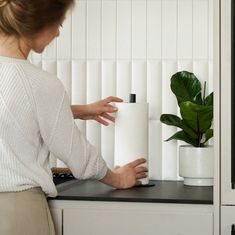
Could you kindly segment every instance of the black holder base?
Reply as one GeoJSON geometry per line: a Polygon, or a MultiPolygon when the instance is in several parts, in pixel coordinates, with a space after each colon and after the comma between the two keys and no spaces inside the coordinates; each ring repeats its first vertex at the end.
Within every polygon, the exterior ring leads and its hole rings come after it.
{"type": "Polygon", "coordinates": [[[149,184],[143,184],[137,185],[134,187],[152,187],[156,185],[153,183],[147,183],[149,184]]]}

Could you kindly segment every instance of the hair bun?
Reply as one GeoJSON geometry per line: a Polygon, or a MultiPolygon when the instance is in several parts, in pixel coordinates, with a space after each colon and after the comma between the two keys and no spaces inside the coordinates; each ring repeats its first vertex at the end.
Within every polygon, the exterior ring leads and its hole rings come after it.
{"type": "Polygon", "coordinates": [[[10,1],[11,0],[0,0],[0,8],[6,6],[10,1]]]}

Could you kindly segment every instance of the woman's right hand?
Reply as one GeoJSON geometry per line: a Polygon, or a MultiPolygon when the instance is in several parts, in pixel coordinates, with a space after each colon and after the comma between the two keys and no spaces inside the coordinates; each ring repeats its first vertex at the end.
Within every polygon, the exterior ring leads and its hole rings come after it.
{"type": "Polygon", "coordinates": [[[148,169],[145,167],[140,165],[146,162],[146,160],[142,158],[140,158],[121,167],[116,167],[113,171],[109,170],[107,172],[105,176],[102,180],[100,181],[104,183],[112,186],[119,189],[125,189],[130,188],[137,185],[140,185],[141,183],[139,180],[143,178],[146,178],[147,176],[148,169]]]}

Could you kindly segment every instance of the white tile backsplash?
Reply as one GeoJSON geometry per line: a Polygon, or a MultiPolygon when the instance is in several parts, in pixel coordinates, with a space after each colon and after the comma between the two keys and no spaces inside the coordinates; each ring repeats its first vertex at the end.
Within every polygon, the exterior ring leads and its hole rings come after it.
{"type": "MultiPolygon", "coordinates": [[[[120,97],[128,101],[130,92],[137,92],[137,100],[149,102],[149,164],[150,178],[157,179],[179,180],[178,171],[178,141],[165,142],[164,140],[171,136],[177,129],[173,127],[163,126],[159,120],[161,113],[179,113],[176,104],[176,100],[170,89],[170,76],[177,71],[184,70],[193,71],[201,81],[207,80],[209,92],[213,91],[213,0],[77,0],[75,8],[68,15],[61,31],[60,38],[51,43],[42,55],[32,53],[31,58],[33,63],[47,71],[56,74],[63,83],[71,99],[71,103],[78,104],[93,102],[111,95],[120,97]]],[[[102,127],[94,121],[87,122],[76,120],[77,125],[91,143],[97,146],[110,167],[113,167],[114,133],[114,127],[112,123],[109,127],[102,127]]]]}

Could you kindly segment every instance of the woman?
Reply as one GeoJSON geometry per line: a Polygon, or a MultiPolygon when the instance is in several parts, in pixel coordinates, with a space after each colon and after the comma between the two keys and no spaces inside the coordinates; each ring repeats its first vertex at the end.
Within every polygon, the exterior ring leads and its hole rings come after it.
{"type": "Polygon", "coordinates": [[[113,117],[108,114],[116,111],[110,102],[122,102],[119,98],[111,97],[89,105],[70,107],[68,97],[62,84],[55,76],[41,70],[30,63],[27,58],[31,50],[41,54],[44,49],[54,38],[59,36],[59,27],[63,23],[67,10],[74,4],[75,0],[0,0],[0,128],[0,235],[50,235],[55,234],[51,217],[46,200],[46,196],[56,197],[57,192],[51,176],[51,170],[49,166],[49,151],[68,165],[76,178],[83,179],[93,178],[111,186],[122,189],[131,187],[139,183],[138,179],[146,177],[147,169],[140,166],[145,160],[140,159],[111,171],[95,148],[83,137],[74,122],[73,118],[93,119],[107,126],[105,119],[113,121],[113,117]]]}

